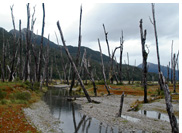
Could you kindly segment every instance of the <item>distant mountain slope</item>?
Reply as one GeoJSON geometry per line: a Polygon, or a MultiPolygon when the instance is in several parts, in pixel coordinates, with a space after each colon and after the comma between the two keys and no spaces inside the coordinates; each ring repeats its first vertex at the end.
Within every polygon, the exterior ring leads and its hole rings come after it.
{"type": "MultiPolygon", "coordinates": [[[[158,66],[159,65],[155,64],[149,62],[147,63],[148,67],[148,72],[157,73],[158,73],[158,66]]],[[[163,66],[161,66],[161,71],[162,71],[164,76],[167,77],[167,67],[163,66]]],[[[179,75],[177,73],[180,71],[176,71],[176,79],[179,80],[179,75]]],[[[170,68],[169,77],[170,79],[171,77],[171,70],[170,68]]],[[[137,66],[140,68],[142,68],[142,64],[141,64],[137,66]]]]}

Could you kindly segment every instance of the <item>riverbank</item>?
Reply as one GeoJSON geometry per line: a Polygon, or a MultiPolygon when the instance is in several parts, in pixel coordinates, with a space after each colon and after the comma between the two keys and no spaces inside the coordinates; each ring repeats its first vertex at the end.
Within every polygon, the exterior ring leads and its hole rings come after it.
{"type": "Polygon", "coordinates": [[[36,127],[38,131],[40,131],[44,133],[46,132],[47,133],[52,132],[57,133],[61,133],[62,131],[59,126],[60,122],[58,119],[54,118],[50,111],[49,106],[48,108],[48,104],[47,106],[46,103],[40,100],[40,101],[37,102],[32,104],[29,108],[24,108],[23,110],[25,115],[27,119],[30,124],[35,126],[36,127]]]}
{"type": "MultiPolygon", "coordinates": [[[[117,117],[117,114],[119,110],[120,100],[120,96],[118,95],[113,95],[109,96],[97,97],[92,97],[92,101],[93,100],[100,102],[100,104],[88,103],[86,98],[77,98],[76,103],[81,105],[82,106],[82,110],[80,110],[80,112],[87,115],[91,117],[93,117],[104,123],[108,124],[110,126],[114,126],[118,127],[119,131],[139,131],[156,132],[171,133],[171,126],[169,122],[163,120],[146,117],[145,115],[141,115],[139,112],[131,111],[126,111],[131,107],[129,106],[137,100],[143,101],[143,97],[139,96],[135,96],[129,95],[125,96],[123,106],[122,117],[117,117]]],[[[140,109],[143,110],[151,111],[155,111],[163,113],[167,113],[166,110],[165,100],[163,99],[158,99],[160,100],[155,100],[154,102],[146,104],[142,104],[142,105],[140,109]]],[[[179,117],[179,103],[173,103],[173,108],[175,112],[179,117]]]]}

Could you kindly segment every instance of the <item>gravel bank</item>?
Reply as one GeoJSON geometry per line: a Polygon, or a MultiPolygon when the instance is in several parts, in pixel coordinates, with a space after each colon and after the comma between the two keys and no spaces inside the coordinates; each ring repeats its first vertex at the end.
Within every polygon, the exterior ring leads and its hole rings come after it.
{"type": "MultiPolygon", "coordinates": [[[[130,108],[130,104],[137,100],[143,100],[143,97],[135,96],[131,96],[129,95],[124,98],[124,102],[122,114],[123,117],[116,117],[116,113],[117,114],[119,110],[120,100],[120,96],[116,95],[110,95],[112,96],[96,97],[92,97],[92,101],[93,100],[101,102],[100,104],[88,103],[86,99],[87,98],[78,98],[75,102],[82,105],[82,110],[80,110],[80,112],[94,118],[98,119],[98,120],[107,124],[110,126],[114,126],[118,127],[119,131],[141,131],[154,132],[171,133],[171,127],[169,122],[157,119],[147,117],[144,115],[142,115],[137,112],[133,111],[128,112],[126,111],[130,108]],[[129,120],[130,117],[133,120],[129,120]],[[128,119],[126,119],[126,115],[127,117],[128,119]]],[[[141,107],[142,110],[153,111],[157,111],[161,110],[165,111],[166,109],[165,101],[163,100],[156,100],[156,102],[145,104],[141,107]]],[[[173,104],[173,107],[174,111],[178,111],[179,113],[179,104],[177,103],[178,104],[173,104]]]]}
{"type": "Polygon", "coordinates": [[[24,113],[29,122],[33,125],[39,130],[37,131],[40,131],[44,133],[50,133],[48,132],[54,133],[52,132],[57,133],[61,133],[62,131],[59,127],[60,121],[58,119],[54,118],[52,114],[51,115],[50,110],[48,106],[47,104],[46,106],[46,103],[42,101],[39,101],[39,102],[32,104],[31,107],[27,108],[24,109],[24,113]]]}

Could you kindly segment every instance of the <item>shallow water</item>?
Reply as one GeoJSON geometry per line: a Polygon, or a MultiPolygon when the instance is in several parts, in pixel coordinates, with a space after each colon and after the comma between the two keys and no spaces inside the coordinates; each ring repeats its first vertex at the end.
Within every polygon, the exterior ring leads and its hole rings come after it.
{"type": "Polygon", "coordinates": [[[101,122],[98,120],[94,118],[89,117],[80,113],[79,111],[81,108],[81,106],[72,102],[68,101],[66,98],[69,94],[67,90],[61,89],[50,89],[45,95],[43,99],[49,106],[51,111],[51,112],[55,118],[57,118],[61,121],[60,126],[64,133],[131,133],[129,132],[136,133],[144,133],[146,132],[141,130],[135,131],[126,131],[128,130],[120,131],[118,129],[118,127],[111,127],[106,124],[101,122]]]}
{"type": "MultiPolygon", "coordinates": [[[[146,116],[147,117],[161,120],[165,121],[170,122],[168,114],[161,113],[156,111],[149,111],[143,110],[139,110],[138,113],[146,116]]],[[[178,118],[177,121],[178,123],[178,118]]]]}

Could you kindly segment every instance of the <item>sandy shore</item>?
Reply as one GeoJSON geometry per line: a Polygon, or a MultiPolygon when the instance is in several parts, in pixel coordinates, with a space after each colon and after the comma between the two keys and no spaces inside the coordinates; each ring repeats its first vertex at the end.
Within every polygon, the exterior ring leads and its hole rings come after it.
{"type": "MultiPolygon", "coordinates": [[[[131,103],[132,103],[138,99],[139,100],[143,100],[143,97],[137,96],[125,96],[124,101],[122,115],[122,117],[116,117],[117,114],[119,110],[120,100],[120,96],[118,95],[113,95],[109,96],[97,97],[92,97],[92,101],[93,100],[101,102],[100,104],[88,103],[86,98],[78,98],[75,102],[82,105],[82,110],[80,110],[80,112],[87,115],[91,117],[93,117],[104,123],[108,124],[110,126],[114,126],[118,127],[119,131],[138,131],[140,130],[150,132],[154,132],[171,133],[171,127],[169,122],[162,120],[147,117],[144,115],[139,114],[138,112],[132,111],[127,111],[130,107],[131,103]],[[124,118],[127,116],[127,118],[131,118],[132,120],[124,118]]],[[[143,104],[141,108],[141,110],[154,111],[165,113],[166,107],[166,105],[164,99],[160,99],[162,100],[157,100],[154,102],[147,104],[143,104]]],[[[174,103],[173,106],[174,111],[180,112],[179,111],[179,103],[174,103]]]]}

